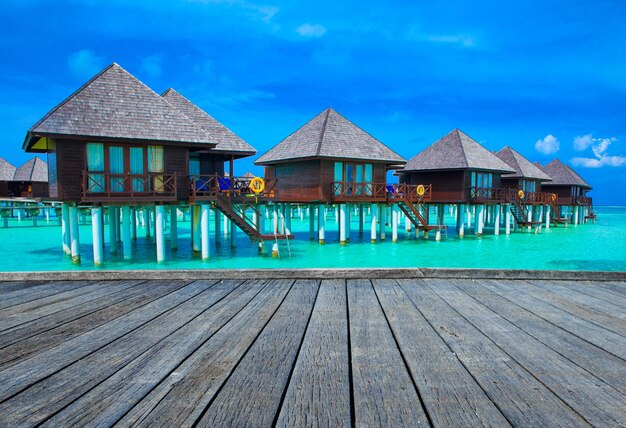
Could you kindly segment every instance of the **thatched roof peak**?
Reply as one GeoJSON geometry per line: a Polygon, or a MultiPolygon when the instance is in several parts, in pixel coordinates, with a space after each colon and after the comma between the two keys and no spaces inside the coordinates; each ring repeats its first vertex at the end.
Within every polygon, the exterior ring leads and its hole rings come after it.
{"type": "Polygon", "coordinates": [[[509,146],[506,146],[494,154],[517,172],[514,173],[502,175],[502,178],[511,178],[530,179],[544,181],[551,181],[551,177],[518,152],[509,146]]]}
{"type": "Polygon", "coordinates": [[[588,189],[592,189],[592,186],[588,183],[577,173],[570,167],[559,160],[555,158],[553,161],[542,167],[542,170],[552,178],[552,182],[548,185],[567,186],[580,186],[588,189]]]}
{"type": "Polygon", "coordinates": [[[411,171],[422,171],[468,169],[490,171],[505,173],[515,173],[513,169],[484,147],[457,128],[456,128],[442,138],[431,145],[408,161],[404,169],[399,173],[411,171]]]}
{"type": "Polygon", "coordinates": [[[316,158],[355,159],[355,160],[384,162],[391,165],[403,165],[406,160],[362,129],[331,108],[327,108],[260,157],[254,164],[263,165],[301,159],[316,158]]]}
{"type": "Polygon", "coordinates": [[[34,157],[17,168],[12,181],[33,182],[48,182],[48,167],[47,163],[38,157],[34,157]]]}
{"type": "Polygon", "coordinates": [[[16,167],[4,159],[0,157],[0,181],[12,181],[15,174],[16,168],[16,167]]]}
{"type": "Polygon", "coordinates": [[[214,144],[207,133],[152,90],[116,63],[112,63],[49,112],[28,131],[23,147],[27,151],[40,137],[51,136],[57,137],[62,136],[107,139],[166,142],[179,143],[214,144]]]}

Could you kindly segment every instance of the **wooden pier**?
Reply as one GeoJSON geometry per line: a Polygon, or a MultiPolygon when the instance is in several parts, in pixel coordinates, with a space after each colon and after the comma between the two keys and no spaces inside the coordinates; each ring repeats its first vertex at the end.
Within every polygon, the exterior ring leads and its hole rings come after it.
{"type": "Polygon", "coordinates": [[[62,281],[0,282],[0,426],[140,425],[201,426],[626,426],[626,282],[462,279],[281,279],[62,281]]]}

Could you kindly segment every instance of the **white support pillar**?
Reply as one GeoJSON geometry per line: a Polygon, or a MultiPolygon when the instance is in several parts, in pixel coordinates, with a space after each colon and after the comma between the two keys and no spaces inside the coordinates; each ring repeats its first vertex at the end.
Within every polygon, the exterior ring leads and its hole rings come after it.
{"type": "Polygon", "coordinates": [[[324,244],[325,242],[325,221],[326,213],[325,206],[323,205],[319,205],[318,208],[318,240],[319,244],[324,244]]]}
{"type": "Polygon", "coordinates": [[[339,214],[339,222],[338,226],[339,230],[339,235],[340,245],[345,245],[346,241],[346,219],[347,215],[346,210],[346,205],[344,204],[340,204],[338,208],[339,214]]]}
{"type": "Polygon", "coordinates": [[[177,229],[177,206],[171,206],[170,209],[170,246],[171,250],[177,250],[178,245],[177,240],[178,236],[177,229]]]}
{"type": "Polygon", "coordinates": [[[461,204],[457,206],[456,213],[456,228],[458,236],[463,237],[465,233],[465,224],[464,222],[465,206],[461,204]]]}
{"type": "Polygon", "coordinates": [[[201,205],[200,223],[201,245],[201,256],[203,261],[208,260],[210,255],[209,252],[210,234],[209,227],[210,205],[206,204],[201,205]]]}
{"type": "Polygon", "coordinates": [[[222,215],[223,225],[223,233],[224,235],[228,235],[229,231],[229,219],[224,215],[222,215]]]}
{"type": "Polygon", "coordinates": [[[500,229],[501,209],[501,205],[497,205],[493,208],[495,208],[494,223],[494,235],[498,236],[500,233],[500,229]]]}
{"type": "Polygon", "coordinates": [[[230,228],[229,235],[230,245],[231,247],[235,247],[236,245],[236,237],[237,225],[232,221],[230,221],[230,228]]]}
{"type": "Polygon", "coordinates": [[[378,229],[377,230],[378,210],[378,206],[375,204],[371,204],[370,210],[371,214],[371,241],[372,243],[376,243],[377,239],[377,235],[378,229]]]}
{"type": "Polygon", "coordinates": [[[397,207],[394,203],[391,207],[392,221],[392,242],[396,243],[398,240],[398,211],[397,207]]]}
{"type": "Polygon", "coordinates": [[[380,216],[379,225],[379,232],[380,240],[382,241],[386,239],[386,207],[384,204],[380,204],[378,208],[379,216],[380,216]]]}
{"type": "Polygon", "coordinates": [[[468,204],[466,207],[466,213],[467,223],[467,227],[470,228],[472,227],[472,206],[468,204]]]}
{"type": "Polygon", "coordinates": [[[63,250],[66,255],[71,255],[71,251],[70,247],[71,243],[70,226],[69,206],[67,203],[63,203],[61,207],[62,211],[61,223],[62,225],[62,244],[63,250]]]}
{"type": "Polygon", "coordinates": [[[309,240],[312,241],[315,239],[315,209],[314,207],[311,203],[308,208],[309,216],[309,240]]]}
{"type": "Polygon", "coordinates": [[[109,207],[108,210],[109,235],[109,240],[110,246],[109,250],[111,255],[117,255],[117,248],[116,227],[116,223],[115,219],[116,211],[114,207],[109,207]]]}
{"type": "Polygon", "coordinates": [[[201,243],[200,220],[200,206],[196,205],[192,205],[190,208],[192,212],[191,211],[192,231],[192,237],[193,245],[192,249],[195,254],[201,253],[201,243]]]}
{"type": "Polygon", "coordinates": [[[161,262],[165,261],[165,241],[164,236],[165,214],[165,207],[162,205],[157,205],[155,208],[155,232],[157,255],[157,262],[161,262]]]}
{"type": "Polygon", "coordinates": [[[131,223],[130,206],[122,206],[122,233],[123,255],[125,260],[131,260],[132,258],[131,228],[131,223]]]}
{"type": "Polygon", "coordinates": [[[548,229],[550,228],[551,207],[550,205],[546,205],[545,208],[545,228],[548,229]]]}
{"type": "Polygon", "coordinates": [[[506,204],[504,205],[505,215],[505,233],[506,235],[510,235],[511,227],[511,211],[510,204],[506,204]]]}
{"type": "Polygon", "coordinates": [[[346,241],[348,242],[350,241],[351,229],[351,208],[350,204],[346,204],[345,207],[345,215],[346,219],[345,223],[346,227],[346,241]]]}
{"type": "Polygon", "coordinates": [[[576,225],[580,224],[579,221],[579,211],[580,211],[578,206],[573,206],[574,218],[574,222],[573,220],[574,225],[576,225]]]}
{"type": "Polygon", "coordinates": [[[292,230],[292,207],[290,203],[286,203],[284,206],[285,208],[283,212],[284,212],[285,222],[285,228],[290,231],[292,230]]]}
{"type": "MultiPolygon", "coordinates": [[[[533,207],[529,205],[530,206],[526,206],[527,212],[527,220],[529,223],[532,222],[533,218],[532,217],[533,211],[533,207]]],[[[528,231],[530,232],[532,229],[532,225],[529,224],[527,228],[528,231]]]]}
{"type": "Polygon", "coordinates": [[[484,219],[485,205],[479,205],[480,206],[477,206],[476,223],[477,227],[476,225],[477,230],[476,232],[478,236],[481,236],[483,232],[484,224],[484,219]]]}
{"type": "MultiPolygon", "coordinates": [[[[222,222],[221,216],[222,216],[221,212],[216,208],[214,210],[214,221],[215,225],[214,229],[215,237],[215,241],[216,245],[219,245],[220,239],[221,230],[222,222]]],[[[264,231],[261,227],[260,233],[261,233],[265,232],[264,231]]]]}
{"type": "Polygon", "coordinates": [[[70,229],[71,245],[70,243],[72,262],[78,264],[81,264],[80,249],[79,226],[78,221],[78,208],[72,205],[69,209],[70,225],[70,229]]]}
{"type": "Polygon", "coordinates": [[[92,234],[93,246],[94,266],[100,266],[103,262],[102,239],[102,207],[91,208],[92,224],[92,234]]]}
{"type": "Polygon", "coordinates": [[[279,218],[278,207],[279,206],[275,205],[273,207],[273,232],[274,234],[278,234],[279,228],[279,218]]]}

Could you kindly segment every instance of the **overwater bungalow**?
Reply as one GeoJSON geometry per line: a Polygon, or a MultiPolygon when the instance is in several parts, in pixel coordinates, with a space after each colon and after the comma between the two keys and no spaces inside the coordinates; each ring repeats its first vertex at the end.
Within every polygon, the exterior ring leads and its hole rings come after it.
{"type": "Polygon", "coordinates": [[[48,172],[48,166],[46,162],[36,156],[15,169],[13,179],[9,184],[9,193],[16,197],[41,199],[49,197],[48,172]]]}
{"type": "Polygon", "coordinates": [[[124,258],[132,258],[131,240],[136,237],[136,211],[141,209],[145,217],[147,235],[150,230],[150,211],[155,210],[155,232],[158,261],[164,260],[164,226],[167,207],[171,221],[171,247],[176,249],[176,207],[190,203],[194,204],[193,228],[194,248],[208,258],[208,223],[210,203],[225,195],[215,206],[229,217],[239,217],[238,224],[247,233],[261,238],[258,230],[243,225],[249,223],[244,214],[236,213],[233,198],[240,196],[245,189],[237,189],[233,165],[234,159],[255,154],[253,148],[175,91],[170,89],[160,96],[114,62],[98,74],[48,113],[28,131],[23,146],[26,152],[47,153],[49,164],[50,199],[63,202],[63,242],[65,251],[76,261],[80,262],[77,211],[79,206],[92,207],[95,264],[102,263],[103,207],[108,207],[111,251],[115,252],[121,234],[124,258]],[[230,162],[230,179],[224,177],[224,162],[230,162]]]}
{"type": "Polygon", "coordinates": [[[457,213],[457,233],[462,236],[465,232],[465,215],[467,214],[467,223],[470,227],[472,215],[476,217],[476,233],[479,235],[483,233],[487,211],[493,211],[491,216],[495,222],[495,233],[499,233],[500,211],[499,205],[502,201],[499,195],[502,174],[515,174],[515,170],[459,129],[455,129],[409,160],[403,169],[398,172],[400,183],[409,184],[427,183],[431,185],[430,203],[439,205],[438,210],[439,225],[443,220],[444,204],[455,205],[457,213]]]}
{"type": "Polygon", "coordinates": [[[573,224],[578,224],[587,219],[594,219],[592,198],[587,196],[587,192],[593,187],[588,183],[577,173],[569,166],[565,164],[558,159],[555,159],[544,166],[539,165],[543,171],[551,177],[552,181],[543,185],[543,191],[551,194],[560,216],[569,218],[573,224]]]}
{"type": "Polygon", "coordinates": [[[16,167],[4,159],[0,157],[0,198],[7,198],[12,196],[12,191],[10,194],[9,186],[13,179],[16,171],[16,167]]]}
{"type": "MultiPolygon", "coordinates": [[[[380,239],[385,239],[385,216],[391,216],[392,240],[397,240],[397,208],[405,211],[416,225],[423,225],[418,207],[418,198],[411,199],[409,190],[387,185],[386,177],[388,171],[401,168],[407,161],[381,142],[333,109],[327,108],[257,159],[256,165],[265,166],[265,180],[276,180],[280,184],[275,195],[276,201],[287,204],[295,203],[308,205],[312,214],[316,208],[318,220],[317,235],[320,243],[325,243],[325,206],[334,204],[339,211],[339,237],[342,244],[349,240],[351,206],[357,207],[358,215],[360,232],[363,226],[363,212],[365,205],[372,214],[371,239],[374,243],[377,239],[377,226],[380,239]]],[[[314,236],[314,215],[310,215],[310,238],[314,236]]],[[[417,185],[410,189],[415,194],[417,185]]]]}

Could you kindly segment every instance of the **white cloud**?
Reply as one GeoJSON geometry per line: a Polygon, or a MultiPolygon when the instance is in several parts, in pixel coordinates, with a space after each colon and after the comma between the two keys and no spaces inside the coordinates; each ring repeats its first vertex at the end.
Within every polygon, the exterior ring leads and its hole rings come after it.
{"type": "Polygon", "coordinates": [[[473,37],[465,34],[460,34],[458,35],[431,35],[426,37],[427,41],[436,43],[457,44],[467,47],[474,46],[475,42],[473,37]]]}
{"type": "Polygon", "coordinates": [[[619,167],[626,165],[626,156],[613,156],[603,155],[598,158],[587,158],[577,157],[570,160],[574,166],[581,166],[585,168],[599,168],[605,166],[619,167]]]}
{"type": "Polygon", "coordinates": [[[578,151],[582,151],[586,149],[593,144],[593,139],[591,134],[585,134],[587,135],[579,136],[575,137],[574,142],[574,149],[578,151]]]}
{"type": "Polygon", "coordinates": [[[320,37],[324,35],[327,31],[325,27],[319,24],[314,24],[304,23],[297,28],[296,31],[298,34],[304,37],[320,37]]]}
{"type": "Polygon", "coordinates": [[[591,134],[588,134],[581,137],[576,137],[574,140],[574,148],[579,151],[585,150],[590,147],[595,157],[596,158],[582,157],[576,157],[571,159],[571,163],[575,166],[581,166],[585,168],[599,168],[605,166],[619,167],[626,165],[626,156],[609,156],[606,152],[610,145],[617,140],[615,137],[605,138],[593,138],[591,134]]]}
{"type": "Polygon", "coordinates": [[[560,143],[553,135],[549,134],[542,139],[536,141],[535,145],[535,149],[539,152],[545,154],[549,154],[556,153],[560,147],[560,143]]]}
{"type": "Polygon", "coordinates": [[[163,74],[162,63],[162,55],[150,55],[142,59],[141,67],[149,76],[154,77],[159,77],[163,74]]]}
{"type": "Polygon", "coordinates": [[[70,70],[77,78],[84,79],[89,78],[98,73],[105,66],[103,57],[97,56],[92,50],[84,49],[69,55],[67,62],[70,70]]]}

